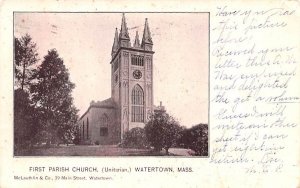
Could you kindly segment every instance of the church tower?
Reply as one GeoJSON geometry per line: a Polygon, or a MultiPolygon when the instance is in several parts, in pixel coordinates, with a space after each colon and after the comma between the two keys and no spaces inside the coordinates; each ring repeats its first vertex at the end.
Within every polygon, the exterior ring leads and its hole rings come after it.
{"type": "Polygon", "coordinates": [[[120,125],[121,140],[125,132],[135,127],[144,127],[153,111],[153,56],[154,52],[152,50],[153,44],[147,18],[145,20],[143,35],[141,43],[140,42],[137,30],[132,46],[131,44],[126,21],[125,15],[123,12],[120,33],[118,33],[118,29],[116,27],[114,40],[111,54],[112,58],[111,62],[111,78],[112,98],[117,107],[117,119],[116,123],[120,125]]]}

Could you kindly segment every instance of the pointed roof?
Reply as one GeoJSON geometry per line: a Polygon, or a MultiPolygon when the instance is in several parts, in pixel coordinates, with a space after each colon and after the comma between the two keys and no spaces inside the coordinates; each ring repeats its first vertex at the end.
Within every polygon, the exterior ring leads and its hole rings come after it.
{"type": "Polygon", "coordinates": [[[136,33],[134,44],[133,46],[136,48],[139,48],[140,46],[140,44],[138,32],[137,30],[136,33]]]}
{"type": "Polygon", "coordinates": [[[112,54],[116,52],[118,49],[118,42],[119,44],[118,35],[118,30],[116,27],[115,34],[114,41],[112,49],[112,54]]]}
{"type": "Polygon", "coordinates": [[[129,36],[128,30],[125,17],[125,15],[123,12],[122,19],[121,28],[119,36],[120,39],[130,39],[129,36]]]}
{"type": "Polygon", "coordinates": [[[144,31],[142,40],[142,44],[148,43],[149,44],[153,44],[150,31],[148,24],[148,20],[146,17],[145,22],[144,31]]]}

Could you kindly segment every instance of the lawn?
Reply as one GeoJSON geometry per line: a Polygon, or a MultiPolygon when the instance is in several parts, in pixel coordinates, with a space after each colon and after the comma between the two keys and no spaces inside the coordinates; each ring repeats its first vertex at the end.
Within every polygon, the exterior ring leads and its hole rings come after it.
{"type": "MultiPolygon", "coordinates": [[[[161,156],[166,155],[164,151],[158,152],[154,152],[153,150],[149,149],[141,149],[125,148],[121,148],[115,145],[90,145],[92,146],[86,145],[73,145],[65,146],[67,145],[62,145],[60,146],[53,146],[49,148],[41,147],[37,148],[33,148],[30,150],[25,150],[21,152],[20,156],[161,156]]],[[[172,155],[174,154],[169,154],[172,155]]]]}
{"type": "MultiPolygon", "coordinates": [[[[70,146],[64,145],[58,146],[51,146],[50,148],[42,147],[35,147],[29,150],[19,151],[15,156],[166,156],[165,150],[159,151],[161,152],[156,152],[150,149],[145,149],[123,148],[119,147],[116,145],[68,145],[70,146]]],[[[195,153],[188,149],[178,148],[169,148],[169,156],[191,156],[195,153]]]]}

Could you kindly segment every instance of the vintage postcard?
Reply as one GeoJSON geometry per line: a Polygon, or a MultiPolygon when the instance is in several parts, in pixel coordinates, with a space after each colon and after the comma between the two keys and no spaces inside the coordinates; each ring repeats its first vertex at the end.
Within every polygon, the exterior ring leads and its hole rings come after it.
{"type": "Polygon", "coordinates": [[[159,3],[126,1],[122,4],[110,1],[80,1],[76,2],[50,1],[25,3],[18,1],[1,1],[0,6],[1,59],[0,68],[1,91],[0,132],[0,187],[178,187],[299,187],[300,170],[299,165],[299,125],[300,121],[299,52],[299,1],[272,1],[268,2],[250,1],[203,2],[174,0],[159,3]]]}

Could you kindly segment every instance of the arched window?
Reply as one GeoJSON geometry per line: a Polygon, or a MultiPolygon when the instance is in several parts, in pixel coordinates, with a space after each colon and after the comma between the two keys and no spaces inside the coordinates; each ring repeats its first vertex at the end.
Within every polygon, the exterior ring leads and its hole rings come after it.
{"type": "Polygon", "coordinates": [[[107,115],[105,114],[103,114],[100,119],[100,136],[108,136],[108,131],[109,119],[107,115]]]}
{"type": "Polygon", "coordinates": [[[144,122],[144,94],[142,89],[139,85],[135,85],[132,91],[131,96],[132,107],[131,112],[131,121],[134,122],[144,122]]]}

